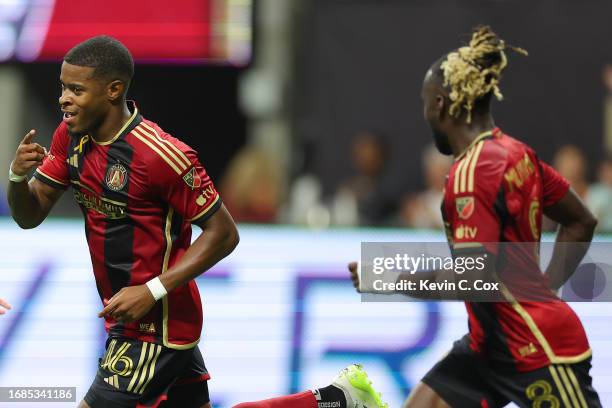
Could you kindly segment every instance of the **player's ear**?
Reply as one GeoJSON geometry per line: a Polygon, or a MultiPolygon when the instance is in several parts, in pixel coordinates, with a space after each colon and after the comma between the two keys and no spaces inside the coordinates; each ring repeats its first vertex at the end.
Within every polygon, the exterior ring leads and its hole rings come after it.
{"type": "Polygon", "coordinates": [[[125,89],[125,83],[120,80],[114,80],[108,84],[107,89],[107,96],[110,102],[114,102],[121,99],[125,89]]]}
{"type": "Polygon", "coordinates": [[[436,94],[435,97],[435,108],[438,113],[439,118],[441,118],[444,116],[444,112],[446,103],[446,98],[441,94],[436,94]]]}

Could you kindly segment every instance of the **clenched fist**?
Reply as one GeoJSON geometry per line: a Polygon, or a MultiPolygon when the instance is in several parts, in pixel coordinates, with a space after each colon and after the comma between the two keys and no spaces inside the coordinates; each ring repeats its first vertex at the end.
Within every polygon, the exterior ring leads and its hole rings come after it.
{"type": "Polygon", "coordinates": [[[348,268],[353,285],[358,292],[360,292],[360,275],[359,266],[358,262],[351,262],[348,264],[348,268]]]}
{"type": "Polygon", "coordinates": [[[36,130],[32,130],[26,134],[17,149],[15,157],[11,165],[11,169],[13,173],[19,176],[24,176],[32,169],[42,164],[43,159],[47,154],[47,149],[32,141],[36,133],[36,130]]]}

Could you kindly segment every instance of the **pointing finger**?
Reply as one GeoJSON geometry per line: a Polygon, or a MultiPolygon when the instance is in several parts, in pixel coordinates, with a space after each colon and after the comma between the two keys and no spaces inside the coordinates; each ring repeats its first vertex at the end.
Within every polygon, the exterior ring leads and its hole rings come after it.
{"type": "Polygon", "coordinates": [[[100,318],[104,316],[108,315],[114,311],[115,307],[114,303],[108,302],[106,306],[103,309],[103,310],[98,313],[98,317],[100,318]]]}
{"type": "Polygon", "coordinates": [[[36,133],[36,130],[32,129],[27,133],[22,141],[22,144],[30,144],[32,141],[36,133]]]}

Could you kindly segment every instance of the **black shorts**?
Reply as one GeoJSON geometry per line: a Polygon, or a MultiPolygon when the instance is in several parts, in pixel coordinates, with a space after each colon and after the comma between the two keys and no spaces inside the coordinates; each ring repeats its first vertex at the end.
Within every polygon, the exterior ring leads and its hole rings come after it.
{"type": "Polygon", "coordinates": [[[99,366],[95,379],[83,400],[92,408],[143,408],[164,407],[198,408],[209,402],[209,396],[207,382],[210,378],[198,347],[186,350],[175,350],[160,345],[129,338],[110,336],[107,341],[105,354],[99,361],[99,366]]]}
{"type": "Polygon", "coordinates": [[[451,407],[464,408],[491,408],[504,407],[512,401],[520,407],[557,408],[598,408],[602,407],[597,393],[592,386],[592,379],[589,373],[591,366],[590,359],[575,364],[556,364],[529,372],[511,372],[492,367],[470,349],[467,336],[455,342],[452,350],[425,375],[422,381],[430,387],[451,407]]]}

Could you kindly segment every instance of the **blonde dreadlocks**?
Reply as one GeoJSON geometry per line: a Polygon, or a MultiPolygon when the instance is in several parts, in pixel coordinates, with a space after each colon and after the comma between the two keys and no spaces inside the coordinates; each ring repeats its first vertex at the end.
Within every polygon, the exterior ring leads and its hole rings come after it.
{"type": "Polygon", "coordinates": [[[451,101],[449,109],[450,115],[458,118],[461,114],[461,107],[467,112],[466,122],[470,123],[475,102],[492,92],[498,100],[502,100],[503,96],[500,91],[499,86],[502,72],[507,65],[507,59],[505,51],[508,48],[522,55],[528,55],[526,51],[520,48],[509,46],[492,31],[490,27],[485,26],[476,28],[468,45],[448,54],[440,65],[444,78],[444,86],[450,90],[449,97],[451,101]]]}

